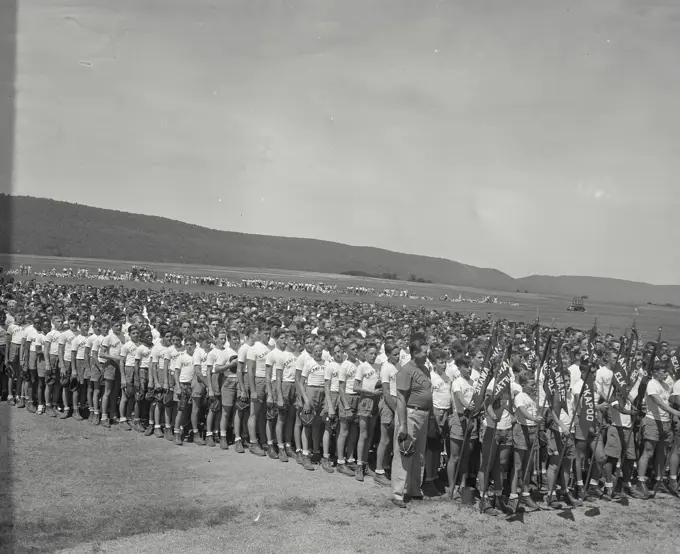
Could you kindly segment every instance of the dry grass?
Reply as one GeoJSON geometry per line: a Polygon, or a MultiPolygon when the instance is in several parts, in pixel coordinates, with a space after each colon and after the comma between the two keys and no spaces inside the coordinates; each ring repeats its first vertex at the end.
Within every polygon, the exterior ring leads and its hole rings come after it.
{"type": "Polygon", "coordinates": [[[338,474],[328,475],[321,471],[307,472],[294,463],[282,464],[272,460],[186,444],[180,448],[164,440],[90,426],[70,420],[57,421],[12,409],[9,451],[14,461],[12,473],[3,465],[1,478],[12,479],[12,510],[2,510],[3,537],[13,530],[13,543],[5,542],[1,551],[22,553],[64,550],[81,553],[102,552],[204,552],[211,549],[271,552],[284,548],[298,552],[421,552],[456,552],[548,550],[552,552],[618,551],[621,544],[634,544],[637,550],[673,553],[678,503],[674,498],[662,498],[650,502],[632,501],[628,505],[599,503],[599,515],[589,506],[570,513],[540,512],[511,520],[481,517],[476,510],[442,500],[422,501],[402,511],[390,504],[388,492],[368,479],[362,484],[338,474]]]}

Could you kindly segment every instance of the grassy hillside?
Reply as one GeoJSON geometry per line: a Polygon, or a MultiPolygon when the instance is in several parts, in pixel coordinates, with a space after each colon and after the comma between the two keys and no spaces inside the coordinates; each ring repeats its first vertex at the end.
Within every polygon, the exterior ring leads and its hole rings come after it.
{"type": "Polygon", "coordinates": [[[12,201],[12,222],[0,220],[0,236],[11,232],[11,253],[56,256],[135,260],[153,262],[199,264],[240,267],[261,267],[319,272],[340,273],[351,271],[376,275],[392,273],[406,281],[411,274],[431,282],[500,290],[514,290],[513,278],[497,270],[474,267],[443,259],[399,253],[376,248],[352,246],[319,240],[276,237],[219,231],[162,218],[108,210],[46,199],[0,195],[0,206],[12,201]]]}

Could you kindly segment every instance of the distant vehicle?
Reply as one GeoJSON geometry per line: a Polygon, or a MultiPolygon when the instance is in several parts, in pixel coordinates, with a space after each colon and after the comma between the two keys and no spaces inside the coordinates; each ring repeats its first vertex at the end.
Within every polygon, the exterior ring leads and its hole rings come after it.
{"type": "Polygon", "coordinates": [[[583,297],[574,297],[571,305],[567,307],[567,311],[580,312],[586,312],[586,310],[584,306],[583,305],[583,297]]]}

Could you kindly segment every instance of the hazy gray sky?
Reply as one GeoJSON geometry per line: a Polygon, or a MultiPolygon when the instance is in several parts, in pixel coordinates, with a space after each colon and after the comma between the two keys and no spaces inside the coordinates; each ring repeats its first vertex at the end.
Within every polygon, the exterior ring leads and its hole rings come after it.
{"type": "Polygon", "coordinates": [[[348,0],[215,0],[19,1],[17,143],[14,193],[48,197],[101,207],[163,216],[225,230],[317,238],[448,258],[521,276],[535,273],[609,276],[680,285],[679,229],[674,217],[680,206],[680,3],[673,0],[504,1],[348,0]]]}

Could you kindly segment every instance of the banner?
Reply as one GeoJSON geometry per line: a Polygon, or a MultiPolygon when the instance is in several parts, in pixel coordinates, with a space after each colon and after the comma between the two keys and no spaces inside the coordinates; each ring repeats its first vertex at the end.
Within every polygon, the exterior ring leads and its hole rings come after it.
{"type": "Polygon", "coordinates": [[[469,405],[469,409],[474,417],[482,411],[486,391],[493,376],[493,369],[492,360],[498,356],[500,352],[497,323],[492,330],[492,334],[486,349],[485,357],[479,379],[475,383],[473,395],[469,405]]]}
{"type": "Polygon", "coordinates": [[[581,394],[580,406],[578,415],[580,428],[584,437],[588,437],[595,432],[595,409],[594,386],[595,373],[592,369],[590,364],[583,383],[581,394]]]}

